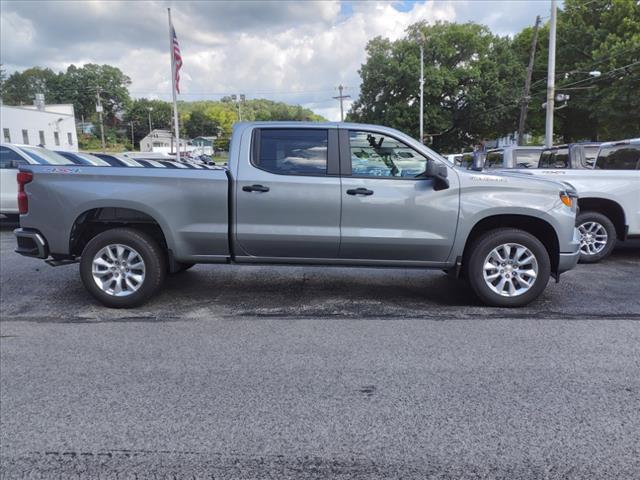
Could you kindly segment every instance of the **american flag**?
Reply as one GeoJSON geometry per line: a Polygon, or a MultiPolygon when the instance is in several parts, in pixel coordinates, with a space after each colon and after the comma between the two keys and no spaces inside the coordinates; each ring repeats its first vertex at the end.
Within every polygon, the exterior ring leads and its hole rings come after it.
{"type": "Polygon", "coordinates": [[[179,73],[182,66],[182,59],[179,44],[174,27],[171,25],[172,37],[173,59],[175,67],[175,85],[177,93],[180,93],[179,83],[180,79],[180,75],[179,73]]]}

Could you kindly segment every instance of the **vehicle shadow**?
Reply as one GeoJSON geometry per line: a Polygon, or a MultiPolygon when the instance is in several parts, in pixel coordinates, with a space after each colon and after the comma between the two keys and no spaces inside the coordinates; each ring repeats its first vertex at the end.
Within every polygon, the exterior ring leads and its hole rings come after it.
{"type": "Polygon", "coordinates": [[[182,303],[192,308],[206,308],[212,304],[232,315],[281,316],[386,316],[423,315],[430,305],[454,307],[482,305],[469,287],[462,281],[450,277],[441,272],[418,270],[349,268],[339,267],[242,267],[230,266],[210,267],[202,266],[168,278],[163,292],[155,303],[163,303],[171,298],[180,298],[182,303]]]}

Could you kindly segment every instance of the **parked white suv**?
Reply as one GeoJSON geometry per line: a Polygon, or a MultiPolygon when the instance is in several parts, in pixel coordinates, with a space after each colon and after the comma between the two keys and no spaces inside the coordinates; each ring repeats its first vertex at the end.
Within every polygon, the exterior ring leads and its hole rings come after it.
{"type": "Polygon", "coordinates": [[[19,145],[2,143],[0,146],[0,213],[12,219],[17,219],[19,214],[18,204],[17,200],[18,192],[17,174],[18,170],[21,165],[37,164],[58,164],[62,165],[73,164],[70,161],[55,153],[40,147],[25,145],[19,145]]]}
{"type": "Polygon", "coordinates": [[[613,250],[617,240],[622,240],[640,238],[640,138],[601,144],[593,168],[529,169],[525,172],[568,182],[578,191],[579,197],[578,205],[580,210],[576,223],[581,236],[581,262],[590,263],[598,262],[608,256],[613,250]]]}

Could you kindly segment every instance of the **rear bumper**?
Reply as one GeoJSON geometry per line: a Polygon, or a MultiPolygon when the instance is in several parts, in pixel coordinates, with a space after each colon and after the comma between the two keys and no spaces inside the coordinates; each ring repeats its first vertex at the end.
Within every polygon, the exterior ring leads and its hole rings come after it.
{"type": "Polygon", "coordinates": [[[14,251],[24,256],[45,259],[49,257],[49,249],[46,240],[42,234],[36,230],[19,228],[14,231],[17,241],[17,247],[14,251]]]}
{"type": "Polygon", "coordinates": [[[558,270],[558,274],[565,272],[574,268],[577,264],[580,257],[580,236],[579,232],[576,227],[574,230],[574,236],[572,242],[567,246],[569,251],[570,252],[563,252],[559,254],[558,270]]]}

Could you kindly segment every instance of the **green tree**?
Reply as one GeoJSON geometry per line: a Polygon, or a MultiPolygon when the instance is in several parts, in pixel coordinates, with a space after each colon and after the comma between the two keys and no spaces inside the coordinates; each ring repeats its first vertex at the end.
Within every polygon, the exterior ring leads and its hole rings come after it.
{"type": "Polygon", "coordinates": [[[216,120],[207,114],[205,110],[198,109],[186,115],[186,118],[184,122],[184,126],[186,134],[189,138],[194,138],[200,136],[213,136],[218,134],[219,126],[216,120]]]}
{"type": "Polygon", "coordinates": [[[71,64],[62,76],[60,87],[66,102],[73,103],[77,118],[83,117],[86,119],[95,118],[98,89],[100,91],[101,101],[104,111],[103,115],[105,123],[114,127],[118,122],[118,115],[123,112],[130,101],[128,88],[132,81],[119,68],[108,65],[86,64],[80,67],[71,64]]]}
{"type": "Polygon", "coordinates": [[[423,35],[425,56],[424,114],[425,134],[433,139],[433,146],[438,150],[457,151],[482,139],[515,130],[517,101],[525,70],[511,49],[511,41],[507,38],[494,35],[485,27],[474,23],[458,24],[439,22],[433,25],[420,22],[409,27],[404,38],[394,41],[379,37],[370,41],[366,47],[367,59],[359,72],[362,78],[361,93],[347,116],[348,120],[382,124],[400,129],[417,138],[419,134],[419,46],[416,39],[423,35]]]}
{"type": "Polygon", "coordinates": [[[149,118],[151,118],[151,124],[153,129],[159,129],[172,130],[172,107],[171,103],[159,100],[151,100],[144,98],[134,100],[127,105],[123,117],[123,121],[126,125],[130,136],[130,128],[131,122],[133,122],[134,138],[135,145],[138,145],[139,141],[149,133],[149,118]]]}
{"type": "MultiPolygon", "coordinates": [[[[556,61],[556,92],[571,95],[567,105],[555,112],[554,132],[558,140],[567,142],[581,140],[611,140],[639,135],[640,129],[640,16],[640,9],[635,0],[595,0],[586,3],[579,0],[565,0],[563,10],[558,13],[556,61]],[[601,76],[590,76],[589,72],[600,72],[601,76]]],[[[546,100],[546,84],[548,49],[548,24],[540,32],[532,85],[531,101],[527,124],[528,130],[536,134],[543,134],[545,112],[540,105],[546,100]]],[[[529,27],[514,37],[514,50],[524,64],[528,61],[531,32],[529,27]]]]}
{"type": "Polygon", "coordinates": [[[9,105],[32,105],[35,99],[36,93],[44,93],[46,102],[56,103],[60,102],[62,98],[61,79],[61,74],[57,74],[52,70],[48,68],[33,67],[20,72],[13,72],[3,83],[2,94],[3,102],[9,105]]]}

